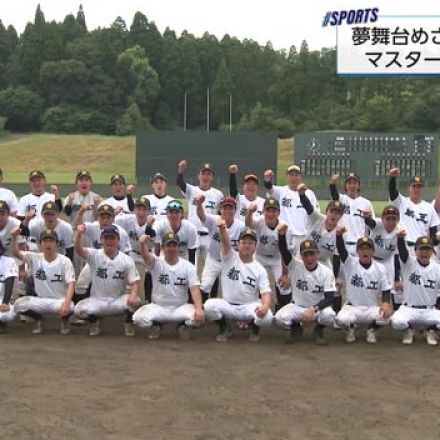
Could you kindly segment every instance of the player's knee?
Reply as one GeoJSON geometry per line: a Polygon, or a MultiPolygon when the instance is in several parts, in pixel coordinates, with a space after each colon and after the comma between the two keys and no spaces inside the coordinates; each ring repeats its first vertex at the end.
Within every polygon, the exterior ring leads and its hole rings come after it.
{"type": "Polygon", "coordinates": [[[320,325],[325,325],[325,326],[333,324],[336,315],[334,311],[331,307],[326,307],[326,308],[320,311],[319,315],[317,320],[320,325]]]}
{"type": "Polygon", "coordinates": [[[409,327],[409,323],[407,319],[403,316],[399,315],[401,316],[394,314],[391,319],[391,324],[393,329],[401,331],[405,330],[409,327]]]}
{"type": "Polygon", "coordinates": [[[209,299],[205,302],[204,307],[206,317],[210,320],[216,320],[220,319],[223,315],[221,306],[223,299],[213,298],[209,299]]]}

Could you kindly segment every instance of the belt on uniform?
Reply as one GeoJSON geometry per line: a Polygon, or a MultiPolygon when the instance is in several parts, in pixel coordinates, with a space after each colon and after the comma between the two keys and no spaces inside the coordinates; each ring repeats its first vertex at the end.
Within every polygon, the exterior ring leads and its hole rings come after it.
{"type": "Polygon", "coordinates": [[[376,256],[373,256],[373,259],[379,261],[383,261],[384,259],[380,257],[376,256]]]}
{"type": "Polygon", "coordinates": [[[197,234],[200,236],[208,236],[209,234],[209,232],[203,231],[197,231],[197,234]]]}
{"type": "Polygon", "coordinates": [[[348,245],[356,245],[356,242],[348,241],[346,241],[345,244],[348,245]]]}
{"type": "Polygon", "coordinates": [[[139,255],[140,255],[140,252],[137,251],[132,249],[131,252],[136,254],[139,255]]]}
{"type": "Polygon", "coordinates": [[[420,309],[431,309],[435,307],[434,305],[411,305],[404,303],[404,305],[411,308],[420,309]]]}
{"type": "Polygon", "coordinates": [[[416,246],[415,245],[415,242],[410,241],[406,241],[407,246],[412,247],[416,246]]]}
{"type": "Polygon", "coordinates": [[[273,258],[275,256],[271,255],[263,255],[263,257],[273,258]]]}
{"type": "Polygon", "coordinates": [[[240,306],[245,304],[232,303],[228,303],[231,305],[236,306],[240,306]]]}

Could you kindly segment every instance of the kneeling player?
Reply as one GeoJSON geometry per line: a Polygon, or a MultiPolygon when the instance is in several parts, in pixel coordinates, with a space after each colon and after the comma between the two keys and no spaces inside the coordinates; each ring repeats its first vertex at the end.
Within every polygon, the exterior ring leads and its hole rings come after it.
{"type": "Polygon", "coordinates": [[[261,264],[254,260],[257,240],[255,231],[247,228],[240,233],[237,248],[237,252],[233,250],[225,220],[219,219],[217,224],[220,238],[221,274],[222,298],[215,298],[207,300],[205,304],[205,313],[208,318],[218,323],[220,331],[216,338],[218,342],[225,342],[231,337],[231,329],[227,321],[246,321],[250,322],[251,329],[249,337],[249,341],[256,342],[260,340],[259,327],[272,324],[273,316],[270,310],[271,292],[267,273],[261,264]]]}
{"type": "Polygon", "coordinates": [[[14,256],[26,263],[33,278],[35,296],[23,296],[14,303],[14,312],[29,316],[34,319],[36,323],[35,327],[32,331],[33,335],[43,333],[42,315],[55,314],[61,315],[61,326],[60,333],[65,335],[70,333],[69,318],[74,309],[72,298],[74,293],[75,277],[73,265],[69,258],[56,252],[59,238],[55,230],[45,229],[40,233],[39,239],[41,252],[23,252],[18,249],[17,237],[21,231],[18,227],[12,231],[12,247],[14,256]]]}
{"type": "Polygon", "coordinates": [[[90,297],[79,301],[75,307],[75,314],[81,319],[88,319],[91,323],[89,335],[96,336],[100,334],[100,316],[125,313],[125,336],[135,336],[132,320],[133,312],[140,302],[138,294],[140,278],[133,261],[130,257],[119,250],[119,230],[116,225],[106,225],[101,232],[102,249],[85,248],[82,244],[82,236],[85,232],[85,225],[78,225],[75,240],[75,252],[89,263],[91,275],[91,286],[90,297]],[[130,290],[127,295],[127,286],[130,290]]]}
{"type": "Polygon", "coordinates": [[[368,324],[366,343],[376,343],[376,337],[375,330],[380,326],[388,324],[391,313],[390,296],[391,285],[384,266],[373,259],[374,251],[374,244],[371,238],[365,236],[358,239],[356,247],[357,257],[351,256],[347,251],[342,234],[347,231],[344,225],[336,228],[336,242],[338,251],[344,271],[347,301],[335,318],[337,325],[346,329],[346,342],[350,343],[356,341],[355,326],[368,324]]]}
{"type": "Polygon", "coordinates": [[[14,307],[10,303],[13,291],[13,288],[15,280],[18,276],[18,269],[14,259],[4,255],[5,249],[0,240],[0,333],[4,333],[7,329],[7,323],[12,321],[15,317],[14,307]]]}
{"type": "Polygon", "coordinates": [[[145,235],[140,238],[140,248],[141,254],[152,277],[153,286],[152,295],[152,302],[138,309],[133,317],[134,323],[142,327],[152,328],[148,339],[158,339],[160,335],[161,325],[165,323],[174,323],[178,325],[179,336],[183,340],[188,340],[191,336],[189,328],[196,325],[203,320],[202,300],[195,266],[179,256],[180,248],[180,240],[175,232],[168,232],[163,235],[162,243],[163,257],[158,257],[148,251],[149,237],[145,235]],[[188,304],[188,288],[189,290],[194,304],[188,304]]]}

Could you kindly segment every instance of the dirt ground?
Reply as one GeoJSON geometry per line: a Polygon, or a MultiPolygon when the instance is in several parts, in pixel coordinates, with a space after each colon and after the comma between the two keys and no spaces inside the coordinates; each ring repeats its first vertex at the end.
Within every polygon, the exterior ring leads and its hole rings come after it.
{"type": "Polygon", "coordinates": [[[249,343],[245,332],[236,330],[233,339],[223,345],[215,342],[216,327],[212,324],[193,332],[194,340],[187,342],[178,341],[173,327],[166,328],[160,341],[147,341],[145,332],[139,332],[135,338],[124,338],[121,318],[108,318],[104,323],[102,336],[90,338],[85,327],[74,327],[71,336],[57,335],[57,322],[53,319],[46,321],[45,335],[30,335],[31,325],[17,322],[11,325],[8,335],[0,335],[0,413],[1,439],[153,439],[256,439],[425,439],[440,439],[439,347],[428,347],[420,335],[413,346],[402,346],[398,335],[387,329],[382,332],[377,346],[366,345],[363,337],[349,347],[342,340],[342,332],[328,331],[329,346],[315,346],[306,333],[304,341],[295,346],[284,344],[285,330],[273,328],[262,332],[263,338],[260,343],[249,343]]]}

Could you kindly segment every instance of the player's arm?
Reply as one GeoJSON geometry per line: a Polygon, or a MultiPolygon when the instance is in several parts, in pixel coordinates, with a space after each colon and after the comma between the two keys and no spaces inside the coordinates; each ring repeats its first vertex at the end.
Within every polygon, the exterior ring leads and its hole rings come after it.
{"type": "Polygon", "coordinates": [[[229,192],[231,197],[236,198],[238,194],[237,180],[236,175],[237,174],[239,170],[237,164],[233,164],[228,167],[229,175],[229,192]]]}
{"type": "Polygon", "coordinates": [[[54,195],[55,199],[55,204],[57,205],[59,212],[63,212],[63,207],[59,191],[59,188],[55,185],[50,185],[49,190],[50,193],[54,195]]]}
{"type": "Polygon", "coordinates": [[[84,215],[86,211],[90,209],[89,205],[85,204],[83,204],[78,211],[78,212],[75,219],[74,226],[76,228],[80,225],[84,223],[84,215]]]}
{"type": "Polygon", "coordinates": [[[18,243],[18,236],[21,235],[21,229],[18,227],[16,227],[11,230],[11,246],[12,252],[14,257],[20,260],[23,260],[23,253],[20,251],[18,243]]]}
{"type": "Polygon", "coordinates": [[[130,212],[133,212],[134,210],[134,205],[133,194],[136,188],[135,185],[131,184],[127,186],[126,191],[126,196],[128,208],[130,212]]]}
{"type": "Polygon", "coordinates": [[[220,252],[222,257],[229,255],[232,251],[232,248],[229,235],[226,229],[226,221],[221,218],[219,218],[217,224],[219,230],[220,246],[220,252]]]}
{"type": "Polygon", "coordinates": [[[127,305],[131,306],[135,306],[138,304],[139,300],[139,280],[137,280],[129,284],[129,292],[127,300],[127,305]]]}
{"type": "Polygon", "coordinates": [[[438,215],[439,214],[440,216],[440,183],[437,188],[435,197],[434,202],[434,208],[438,215]]]}
{"type": "Polygon", "coordinates": [[[184,194],[186,193],[186,187],[187,187],[186,183],[184,179],[184,174],[187,168],[187,164],[186,160],[181,160],[178,164],[176,182],[179,187],[184,194]]]}
{"type": "Polygon", "coordinates": [[[196,195],[194,199],[196,203],[196,211],[197,215],[202,223],[203,225],[206,221],[206,214],[203,207],[203,203],[205,200],[205,196],[202,194],[196,195]]]}
{"type": "Polygon", "coordinates": [[[340,259],[344,264],[347,259],[348,257],[348,253],[344,243],[343,234],[347,231],[346,227],[342,225],[338,225],[335,230],[336,236],[336,245],[339,255],[340,259]]]}
{"type": "Polygon", "coordinates": [[[288,225],[284,223],[280,223],[277,227],[278,233],[278,244],[282,259],[285,266],[289,266],[289,265],[293,258],[291,253],[288,248],[286,239],[286,235],[288,227],[288,225]]]}
{"type": "Polygon", "coordinates": [[[74,280],[66,284],[66,289],[64,297],[64,299],[59,310],[59,314],[62,316],[66,316],[70,315],[70,306],[75,290],[75,282],[74,280]]]}
{"type": "Polygon", "coordinates": [[[204,314],[202,304],[202,296],[201,294],[199,285],[192,285],[194,286],[190,286],[190,293],[195,309],[194,320],[198,322],[202,321],[203,320],[204,314]]]}
{"type": "Polygon", "coordinates": [[[340,176],[339,174],[335,174],[330,177],[329,186],[329,188],[331,199],[335,201],[339,200],[340,196],[340,195],[337,189],[337,183],[340,176]]]}
{"type": "Polygon", "coordinates": [[[272,170],[266,170],[264,173],[264,186],[271,196],[273,196],[274,191],[274,187],[273,182],[274,174],[272,170]]]}
{"type": "Polygon", "coordinates": [[[297,190],[299,194],[300,200],[300,201],[306,212],[309,216],[313,213],[314,209],[314,208],[312,204],[306,194],[307,186],[302,183],[298,186],[297,190]]]}
{"type": "Polygon", "coordinates": [[[83,259],[88,260],[89,253],[86,247],[83,246],[83,236],[85,233],[86,229],[85,225],[81,224],[76,228],[75,236],[74,249],[76,254],[83,258],[83,259]]]}
{"type": "Polygon", "coordinates": [[[394,290],[397,292],[403,292],[403,284],[400,277],[401,268],[400,263],[399,255],[396,253],[394,256],[394,290]]]}
{"type": "Polygon", "coordinates": [[[4,279],[4,293],[2,302],[0,305],[0,312],[6,312],[10,310],[10,308],[9,304],[10,304],[13,292],[13,289],[16,277],[14,276],[10,276],[4,279]]]}
{"type": "Polygon", "coordinates": [[[407,261],[409,257],[409,253],[405,242],[406,231],[404,229],[400,229],[396,231],[397,241],[397,245],[399,257],[401,261],[405,264],[407,261]]]}
{"type": "Polygon", "coordinates": [[[256,203],[252,203],[246,210],[245,219],[245,223],[246,227],[248,227],[252,229],[255,229],[255,224],[253,215],[256,211],[257,209],[257,205],[256,203]]]}
{"type": "Polygon", "coordinates": [[[191,223],[187,223],[191,225],[191,230],[190,237],[188,241],[188,261],[189,261],[194,265],[195,265],[197,246],[198,248],[198,237],[197,230],[194,225],[191,224],[191,223]]]}
{"type": "Polygon", "coordinates": [[[154,265],[156,257],[150,252],[148,248],[149,248],[150,237],[147,235],[142,235],[139,239],[140,249],[140,253],[145,262],[147,266],[151,267],[154,265]]]}
{"type": "Polygon", "coordinates": [[[365,225],[369,227],[372,231],[376,227],[377,223],[373,217],[372,216],[372,212],[370,208],[363,210],[362,213],[364,220],[365,225]]]}
{"type": "Polygon", "coordinates": [[[389,173],[389,186],[388,184],[389,195],[390,201],[393,201],[397,199],[399,195],[399,192],[397,188],[397,177],[399,174],[399,168],[392,168],[389,173]]]}

